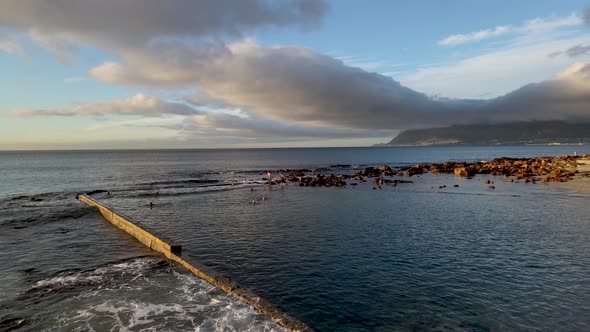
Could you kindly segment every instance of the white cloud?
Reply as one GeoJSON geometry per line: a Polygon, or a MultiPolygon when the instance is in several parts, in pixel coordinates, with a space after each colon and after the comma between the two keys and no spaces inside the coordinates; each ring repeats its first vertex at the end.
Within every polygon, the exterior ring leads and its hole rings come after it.
{"type": "Polygon", "coordinates": [[[450,98],[493,98],[507,93],[531,82],[539,82],[547,79],[577,61],[586,59],[582,56],[573,59],[566,57],[546,56],[551,53],[558,53],[575,45],[586,44],[590,43],[590,35],[559,40],[546,40],[520,46],[512,46],[506,49],[493,51],[479,55],[466,58],[456,62],[419,69],[413,73],[400,77],[400,81],[405,85],[413,89],[434,95],[439,95],[450,98]]]}
{"type": "Polygon", "coordinates": [[[513,28],[510,26],[499,26],[492,29],[487,29],[469,33],[467,34],[457,34],[449,36],[443,39],[438,42],[439,45],[448,46],[463,44],[469,42],[478,41],[507,34],[513,31],[513,28]]]}
{"type": "Polygon", "coordinates": [[[13,55],[22,55],[24,52],[22,46],[14,35],[6,33],[2,34],[0,34],[0,51],[13,55]]]}
{"type": "Polygon", "coordinates": [[[583,24],[583,18],[578,15],[573,13],[566,17],[537,18],[530,20],[526,21],[524,25],[519,29],[522,32],[540,32],[557,29],[565,27],[579,26],[583,24]]]}
{"type": "Polygon", "coordinates": [[[508,25],[498,26],[494,28],[481,30],[465,34],[458,34],[452,35],[440,40],[437,44],[444,46],[454,46],[471,42],[479,41],[509,34],[537,34],[566,27],[583,25],[583,19],[574,13],[566,17],[538,18],[526,21],[520,26],[514,26],[508,25]]]}
{"type": "Polygon", "coordinates": [[[163,101],[156,97],[139,94],[129,98],[118,100],[88,103],[83,103],[71,108],[41,109],[13,109],[8,112],[10,115],[19,117],[42,116],[91,116],[124,115],[158,116],[165,114],[188,115],[198,113],[199,111],[184,104],[168,102],[163,101]]]}

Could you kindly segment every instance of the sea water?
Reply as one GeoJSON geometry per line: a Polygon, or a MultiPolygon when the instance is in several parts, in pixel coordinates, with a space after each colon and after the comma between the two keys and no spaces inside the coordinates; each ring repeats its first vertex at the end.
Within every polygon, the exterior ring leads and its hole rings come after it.
{"type": "Polygon", "coordinates": [[[97,330],[241,331],[282,330],[258,312],[157,256],[101,218],[96,211],[74,200],[76,193],[102,189],[112,194],[96,193],[93,197],[144,223],[162,235],[182,244],[185,253],[259,294],[288,313],[320,331],[424,331],[586,330],[590,325],[590,232],[588,199],[559,184],[504,183],[501,177],[477,176],[472,179],[427,174],[409,179],[415,182],[375,190],[370,182],[341,188],[314,188],[294,186],[267,186],[262,179],[270,169],[328,167],[335,164],[346,165],[332,171],[350,173],[364,167],[388,164],[397,168],[420,162],[491,160],[501,156],[524,157],[590,153],[588,146],[524,146],[508,147],[370,148],[134,151],[0,152],[0,294],[0,326],[29,330],[97,330]],[[495,190],[488,189],[485,179],[494,181],[495,190]]]}

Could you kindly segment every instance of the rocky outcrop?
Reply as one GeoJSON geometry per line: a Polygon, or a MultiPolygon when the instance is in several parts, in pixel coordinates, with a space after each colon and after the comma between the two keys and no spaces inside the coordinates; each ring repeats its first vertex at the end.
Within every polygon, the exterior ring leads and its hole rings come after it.
{"type": "Polygon", "coordinates": [[[411,176],[429,171],[434,174],[454,174],[461,177],[471,177],[477,174],[487,174],[495,176],[499,176],[514,177],[515,180],[523,180],[528,183],[533,183],[537,181],[548,182],[562,182],[570,180],[572,176],[577,173],[576,165],[576,161],[585,156],[561,156],[557,157],[515,158],[499,158],[488,162],[484,161],[475,163],[457,163],[453,162],[437,163],[426,165],[420,164],[409,167],[405,169],[405,176],[411,176]]]}
{"type": "MultiPolygon", "coordinates": [[[[333,165],[329,168],[318,168],[314,170],[306,169],[299,169],[285,170],[280,172],[287,174],[286,181],[297,183],[301,186],[320,187],[342,187],[348,183],[344,180],[356,181],[356,183],[366,182],[369,177],[373,184],[378,186],[389,185],[395,186],[400,183],[409,183],[413,182],[390,178],[395,177],[411,177],[426,173],[439,174],[452,174],[456,176],[470,178],[479,174],[508,177],[503,182],[525,181],[525,183],[548,182],[564,182],[570,180],[577,172],[577,160],[588,156],[578,156],[541,157],[529,158],[500,158],[489,161],[484,161],[472,163],[462,162],[450,162],[426,164],[422,163],[417,164],[397,170],[386,164],[376,167],[368,167],[350,174],[324,174],[334,168],[336,172],[341,172],[341,169],[350,165],[333,165]]],[[[270,181],[270,184],[284,183],[284,179],[270,181]]],[[[484,184],[493,184],[493,180],[485,179],[484,184]]]]}

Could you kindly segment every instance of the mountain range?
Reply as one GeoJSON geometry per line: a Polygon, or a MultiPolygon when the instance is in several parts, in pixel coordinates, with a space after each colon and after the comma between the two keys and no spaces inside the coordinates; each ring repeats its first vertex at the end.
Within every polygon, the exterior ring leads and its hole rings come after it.
{"type": "Polygon", "coordinates": [[[542,144],[590,144],[590,123],[571,123],[559,121],[532,121],[528,122],[518,122],[491,124],[454,125],[446,127],[423,129],[416,129],[403,131],[389,142],[377,146],[422,146],[445,145],[519,145],[542,144]]]}

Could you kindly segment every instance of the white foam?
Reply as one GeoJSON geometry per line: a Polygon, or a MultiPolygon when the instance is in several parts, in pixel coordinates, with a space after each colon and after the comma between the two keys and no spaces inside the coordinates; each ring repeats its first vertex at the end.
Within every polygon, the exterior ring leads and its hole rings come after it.
{"type": "Polygon", "coordinates": [[[136,279],[141,276],[145,270],[158,261],[157,259],[149,257],[134,259],[124,262],[101,267],[94,270],[88,271],[72,272],[52,277],[38,281],[33,285],[33,289],[44,287],[69,286],[78,284],[99,283],[104,280],[108,276],[119,273],[124,273],[135,274],[134,278],[136,279]]]}
{"type": "MultiPolygon", "coordinates": [[[[273,321],[250,306],[222,292],[217,288],[190,274],[177,271],[170,274],[164,271],[147,272],[145,277],[138,280],[126,278],[127,274],[123,274],[121,278],[114,280],[119,284],[109,288],[95,288],[85,291],[70,300],[74,310],[63,310],[63,314],[59,315],[56,330],[98,331],[107,328],[112,331],[184,331],[287,331],[279,326],[273,321]]],[[[141,271],[154,259],[142,259],[143,261],[132,260],[97,269],[93,273],[105,269],[109,271],[130,268],[141,271]]],[[[81,276],[67,276],[74,280],[81,276]]]]}

